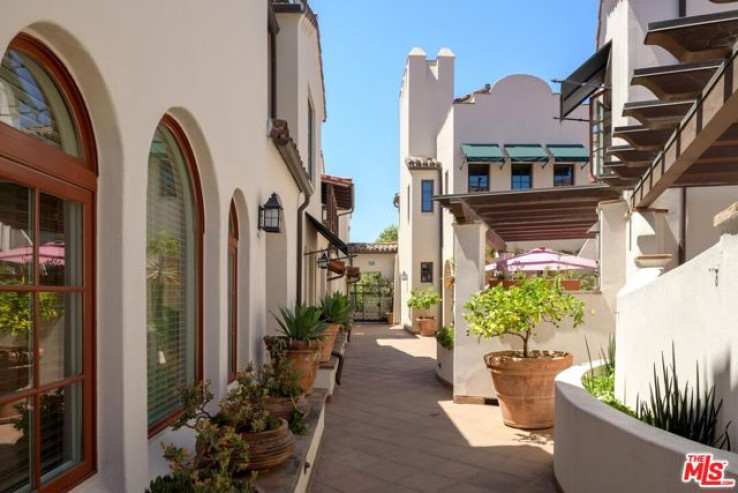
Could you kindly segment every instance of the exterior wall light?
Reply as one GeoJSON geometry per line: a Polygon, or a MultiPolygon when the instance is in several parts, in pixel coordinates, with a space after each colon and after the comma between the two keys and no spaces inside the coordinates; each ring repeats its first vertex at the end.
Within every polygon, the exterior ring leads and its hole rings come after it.
{"type": "Polygon", "coordinates": [[[317,261],[317,264],[320,269],[327,269],[328,267],[328,256],[324,251],[317,261]]]}
{"type": "Polygon", "coordinates": [[[272,193],[272,195],[264,205],[259,207],[259,229],[269,233],[282,233],[281,229],[283,208],[279,197],[276,193],[272,193]]]}
{"type": "Polygon", "coordinates": [[[408,279],[408,277],[407,273],[403,271],[401,275],[401,281],[407,281],[408,279]]]}

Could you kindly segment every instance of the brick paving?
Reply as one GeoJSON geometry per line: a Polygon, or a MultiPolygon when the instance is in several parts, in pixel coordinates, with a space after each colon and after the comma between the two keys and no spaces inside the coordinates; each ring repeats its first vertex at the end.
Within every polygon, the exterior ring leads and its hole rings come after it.
{"type": "Polygon", "coordinates": [[[450,391],[439,384],[435,377],[435,338],[415,338],[399,328],[368,324],[355,327],[347,355],[343,379],[326,410],[326,425],[321,452],[311,490],[315,493],[353,492],[457,492],[461,493],[490,492],[550,493],[556,491],[552,478],[553,442],[550,433],[541,432],[531,433],[506,427],[502,423],[499,410],[496,406],[463,405],[453,404],[450,391]]]}

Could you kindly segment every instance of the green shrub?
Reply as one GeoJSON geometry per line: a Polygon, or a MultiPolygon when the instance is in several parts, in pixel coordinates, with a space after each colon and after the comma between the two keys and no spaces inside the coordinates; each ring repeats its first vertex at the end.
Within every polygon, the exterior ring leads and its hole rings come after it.
{"type": "Polygon", "coordinates": [[[472,296],[465,306],[464,318],[468,323],[468,332],[481,338],[491,338],[506,335],[513,335],[522,339],[523,343],[522,357],[529,357],[529,340],[535,327],[543,321],[548,322],[557,327],[564,318],[572,317],[575,328],[583,323],[584,311],[584,301],[565,292],[561,286],[561,276],[551,278],[537,277],[521,278],[518,285],[505,288],[501,285],[490,287],[472,296]]]}
{"type": "Polygon", "coordinates": [[[407,306],[411,308],[415,308],[427,310],[438,304],[442,301],[440,296],[434,288],[428,288],[425,290],[412,290],[410,298],[408,299],[407,306]]]}
{"type": "Polygon", "coordinates": [[[277,321],[285,337],[294,341],[310,341],[319,340],[323,331],[330,325],[321,320],[323,313],[321,309],[317,307],[297,305],[293,311],[285,307],[279,307],[281,317],[272,314],[277,321]]]}
{"type": "Polygon", "coordinates": [[[704,391],[700,391],[699,365],[696,363],[696,386],[690,386],[688,381],[680,388],[677,374],[674,348],[672,345],[672,365],[667,366],[662,352],[662,375],[659,380],[654,363],[653,375],[654,381],[650,389],[649,401],[641,402],[638,412],[638,418],[642,421],[667,431],[708,446],[730,450],[731,446],[728,430],[730,422],[720,431],[717,426],[719,414],[723,403],[722,398],[716,405],[715,385],[704,391]]]}
{"type": "Polygon", "coordinates": [[[452,325],[442,327],[442,328],[437,331],[435,337],[439,344],[444,348],[448,350],[453,350],[454,346],[454,326],[452,325]]]}

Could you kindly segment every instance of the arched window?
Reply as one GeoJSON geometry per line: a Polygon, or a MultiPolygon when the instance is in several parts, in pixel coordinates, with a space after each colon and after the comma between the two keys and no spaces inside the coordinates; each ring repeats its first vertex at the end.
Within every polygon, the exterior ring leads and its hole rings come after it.
{"type": "Polygon", "coordinates": [[[228,239],[228,323],[228,382],[234,382],[238,367],[238,319],[237,310],[238,288],[238,259],[239,231],[238,218],[234,202],[231,202],[229,216],[228,239]]]}
{"type": "Polygon", "coordinates": [[[201,285],[201,261],[203,225],[199,183],[193,155],[182,130],[171,117],[166,116],[157,127],[150,148],[148,171],[147,202],[147,318],[148,422],[150,436],[166,427],[181,409],[179,387],[199,380],[202,374],[201,285]]]}
{"type": "Polygon", "coordinates": [[[2,439],[0,467],[0,491],[64,490],[93,472],[95,463],[94,396],[95,388],[94,361],[94,204],[96,159],[89,117],[72,79],[52,52],[30,36],[20,35],[13,40],[0,61],[0,418],[0,435],[2,439]]]}

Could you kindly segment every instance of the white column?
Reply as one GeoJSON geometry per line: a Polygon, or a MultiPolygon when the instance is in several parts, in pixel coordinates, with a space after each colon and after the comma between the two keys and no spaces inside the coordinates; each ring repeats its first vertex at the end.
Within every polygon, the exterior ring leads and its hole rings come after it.
{"type": "Polygon", "coordinates": [[[454,224],[454,249],[455,271],[454,296],[455,301],[454,314],[455,321],[454,366],[453,373],[454,397],[489,397],[492,392],[491,380],[483,361],[483,355],[486,351],[484,344],[479,344],[476,338],[466,336],[466,323],[463,317],[465,304],[472,295],[483,289],[485,277],[485,264],[486,226],[482,223],[473,223],[469,224],[454,224]]]}
{"type": "Polygon", "coordinates": [[[649,283],[663,272],[665,267],[674,261],[675,252],[667,251],[666,236],[670,231],[666,222],[667,210],[663,209],[632,210],[627,224],[626,269],[627,286],[624,291],[628,292],[649,283]]]}

